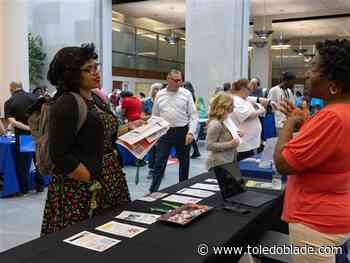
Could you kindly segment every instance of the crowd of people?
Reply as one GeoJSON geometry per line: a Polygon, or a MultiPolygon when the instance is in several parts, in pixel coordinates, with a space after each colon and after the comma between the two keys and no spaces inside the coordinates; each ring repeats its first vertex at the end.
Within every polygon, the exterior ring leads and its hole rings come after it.
{"type": "MultiPolygon", "coordinates": [[[[50,102],[50,117],[48,123],[48,146],[50,158],[53,164],[52,181],[49,186],[42,227],[42,235],[58,231],[68,226],[111,209],[123,206],[131,201],[122,165],[121,157],[114,145],[118,134],[118,127],[126,123],[127,130],[137,127],[155,115],[168,121],[171,127],[150,151],[148,164],[151,193],[158,191],[164,176],[171,147],[176,148],[176,156],[179,161],[179,182],[189,179],[190,159],[190,148],[193,147],[192,159],[200,156],[196,142],[200,125],[199,119],[206,119],[206,145],[208,152],[207,167],[209,171],[218,166],[232,172],[238,165],[238,161],[253,156],[263,148],[262,131],[262,117],[274,111],[278,140],[274,156],[274,162],[279,173],[288,176],[282,219],[289,223],[290,243],[297,245],[311,244],[315,246],[341,246],[350,236],[350,213],[348,209],[350,197],[350,163],[347,137],[350,132],[350,91],[348,86],[350,82],[350,42],[346,40],[323,41],[317,45],[318,52],[309,71],[305,74],[306,80],[304,93],[294,90],[296,75],[285,71],[281,77],[281,83],[269,89],[261,86],[260,78],[240,79],[225,83],[216,90],[207,110],[203,98],[195,96],[195,90],[190,82],[184,82],[181,71],[173,70],[167,74],[166,84],[156,83],[150,87],[149,98],[142,94],[137,97],[130,91],[115,90],[108,96],[104,96],[98,88],[100,79],[95,48],[92,44],[61,49],[52,60],[47,77],[51,85],[57,88],[53,98],[49,98],[46,87],[39,86],[30,94],[22,90],[21,83],[14,82],[10,84],[11,98],[5,103],[5,117],[14,129],[16,138],[16,165],[21,191],[24,195],[28,190],[26,175],[29,156],[19,151],[19,136],[31,133],[28,121],[27,108],[44,98],[50,102]]],[[[293,255],[298,262],[330,262],[332,255],[293,255]]],[[[37,191],[42,191],[42,178],[39,174],[37,178],[37,191]]],[[[6,132],[5,127],[0,126],[1,132],[6,132]]]]}

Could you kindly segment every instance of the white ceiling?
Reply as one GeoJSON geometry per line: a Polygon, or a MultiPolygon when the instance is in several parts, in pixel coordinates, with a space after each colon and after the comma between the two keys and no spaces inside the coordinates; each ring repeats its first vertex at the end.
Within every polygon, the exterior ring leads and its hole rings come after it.
{"type": "Polygon", "coordinates": [[[313,20],[293,22],[273,23],[273,29],[277,35],[280,32],[284,32],[288,38],[303,37],[311,37],[315,38],[320,37],[350,37],[350,16],[345,18],[337,18],[331,19],[313,20]]]}
{"type": "Polygon", "coordinates": [[[125,4],[113,5],[114,10],[123,14],[137,18],[147,17],[158,21],[164,23],[178,26],[179,27],[183,27],[185,23],[185,0],[151,0],[149,1],[145,1],[125,4]]]}
{"type": "MultiPolygon", "coordinates": [[[[273,19],[280,19],[304,17],[322,16],[327,15],[350,13],[350,0],[265,0],[266,14],[273,19]]],[[[173,28],[180,28],[185,26],[185,0],[151,0],[126,4],[114,5],[113,8],[116,11],[131,17],[152,19],[169,25],[173,28]]],[[[350,36],[350,18],[338,18],[334,19],[312,20],[297,22],[273,23],[273,30],[277,33],[281,31],[284,32],[287,38],[304,37],[324,37],[337,36],[339,37],[350,36]]],[[[251,14],[251,21],[255,17],[264,15],[264,0],[251,0],[252,7],[251,14]]]]}
{"type": "MultiPolygon", "coordinates": [[[[340,12],[344,13],[344,10],[348,9],[350,10],[350,0],[265,0],[266,14],[274,16],[289,14],[295,14],[314,13],[331,14],[335,12],[340,12]]],[[[252,16],[260,16],[264,15],[264,0],[251,0],[252,6],[252,16]]]]}

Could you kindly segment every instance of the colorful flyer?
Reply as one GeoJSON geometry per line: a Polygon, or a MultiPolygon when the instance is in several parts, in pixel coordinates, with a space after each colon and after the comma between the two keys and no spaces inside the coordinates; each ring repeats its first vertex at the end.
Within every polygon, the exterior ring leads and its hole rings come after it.
{"type": "Polygon", "coordinates": [[[151,214],[147,213],[143,213],[131,211],[123,211],[122,213],[115,217],[115,218],[129,221],[134,222],[145,224],[152,224],[156,222],[160,216],[160,215],[151,214]]]}
{"type": "Polygon", "coordinates": [[[119,240],[95,234],[87,231],[84,231],[64,240],[64,242],[77,246],[82,247],[96,251],[101,252],[102,252],[117,244],[122,241],[119,240]]]}
{"type": "Polygon", "coordinates": [[[111,221],[101,226],[96,228],[96,230],[97,230],[111,234],[126,237],[131,238],[147,230],[146,228],[116,222],[115,221],[111,221]]]}

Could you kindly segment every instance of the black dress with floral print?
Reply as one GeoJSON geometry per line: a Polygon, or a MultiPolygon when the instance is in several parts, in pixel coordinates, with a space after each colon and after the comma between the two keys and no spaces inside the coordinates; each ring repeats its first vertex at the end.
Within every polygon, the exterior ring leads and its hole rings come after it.
{"type": "Polygon", "coordinates": [[[98,181],[103,188],[96,193],[96,201],[97,207],[93,211],[93,215],[98,215],[107,210],[124,206],[130,202],[130,197],[127,184],[120,161],[114,147],[114,135],[117,128],[117,122],[113,115],[97,107],[93,101],[86,101],[88,106],[89,111],[95,111],[103,123],[104,129],[104,153],[101,173],[93,178],[92,182],[87,183],[75,180],[70,178],[57,175],[52,175],[52,181],[48,189],[48,192],[42,225],[41,234],[44,235],[58,231],[66,227],[89,218],[89,213],[91,209],[92,192],[89,189],[94,182],[98,181]]]}

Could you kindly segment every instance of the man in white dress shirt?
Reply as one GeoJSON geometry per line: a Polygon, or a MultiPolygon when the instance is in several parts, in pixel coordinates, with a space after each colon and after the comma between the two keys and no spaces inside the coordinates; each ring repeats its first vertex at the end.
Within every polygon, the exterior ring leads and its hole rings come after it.
{"type": "MultiPolygon", "coordinates": [[[[293,91],[294,86],[296,77],[293,73],[289,72],[284,72],[282,75],[282,82],[278,85],[274,87],[269,91],[268,98],[269,99],[277,104],[278,104],[284,101],[284,100],[288,100],[294,104],[295,102],[295,97],[293,91]]],[[[286,117],[283,113],[279,111],[275,111],[275,125],[278,133],[284,126],[285,120],[286,122],[286,117]]]]}
{"type": "Polygon", "coordinates": [[[191,93],[187,90],[181,87],[182,83],[182,76],[181,71],[173,70],[168,74],[167,79],[168,85],[163,89],[159,91],[154,102],[152,115],[161,117],[170,123],[170,128],[167,133],[160,139],[156,147],[156,159],[152,181],[150,188],[150,193],[158,191],[164,174],[171,148],[174,146],[176,150],[176,155],[179,160],[179,182],[189,179],[189,164],[190,160],[189,155],[189,147],[193,140],[198,123],[198,116],[191,93]]]}

